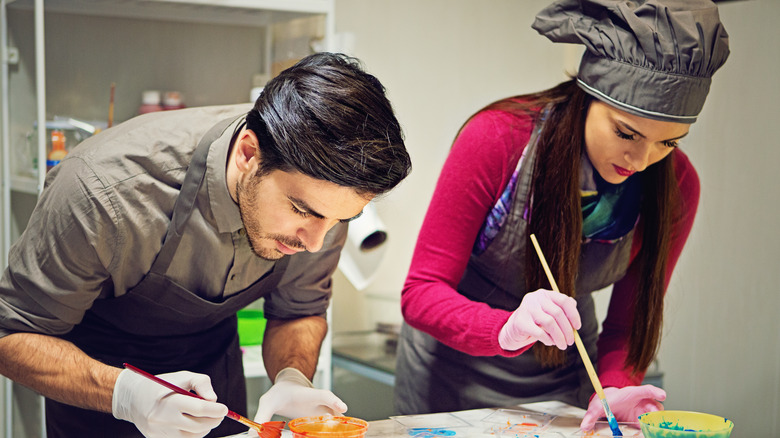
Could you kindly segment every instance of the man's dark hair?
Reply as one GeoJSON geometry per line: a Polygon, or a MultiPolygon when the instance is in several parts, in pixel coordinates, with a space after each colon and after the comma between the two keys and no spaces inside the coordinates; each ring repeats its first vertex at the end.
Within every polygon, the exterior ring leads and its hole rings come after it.
{"type": "Polygon", "coordinates": [[[274,170],[297,171],[308,176],[355,189],[358,194],[380,195],[390,190],[409,174],[412,162],[405,148],[401,127],[385,94],[385,89],[378,79],[362,70],[358,60],[342,54],[318,53],[306,57],[281,73],[267,84],[247,116],[247,127],[258,136],[261,163],[258,175],[265,175],[274,170]]]}

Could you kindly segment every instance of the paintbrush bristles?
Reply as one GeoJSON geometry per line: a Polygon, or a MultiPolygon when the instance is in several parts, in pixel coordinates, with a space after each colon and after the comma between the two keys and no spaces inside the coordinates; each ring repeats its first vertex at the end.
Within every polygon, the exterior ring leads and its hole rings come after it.
{"type": "Polygon", "coordinates": [[[259,436],[262,438],[280,438],[283,427],[285,423],[281,421],[272,421],[261,424],[263,430],[258,432],[259,436]]]}
{"type": "Polygon", "coordinates": [[[261,438],[278,438],[281,436],[281,432],[285,422],[277,421],[268,422],[261,424],[257,423],[239,415],[238,421],[256,431],[261,438]]]}
{"type": "Polygon", "coordinates": [[[255,422],[230,410],[228,415],[228,417],[255,430],[261,438],[279,438],[281,434],[281,431],[284,426],[285,422],[281,421],[271,421],[261,424],[255,422]]]}

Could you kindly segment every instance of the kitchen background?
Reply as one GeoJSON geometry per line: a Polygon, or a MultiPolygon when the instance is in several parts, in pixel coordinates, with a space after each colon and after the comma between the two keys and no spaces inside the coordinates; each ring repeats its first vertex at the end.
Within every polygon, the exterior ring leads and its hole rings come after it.
{"type": "MultiPolygon", "coordinates": [[[[701,411],[725,416],[735,421],[734,437],[780,437],[780,231],[777,227],[780,210],[780,189],[775,172],[780,159],[779,101],[780,31],[775,24],[780,17],[780,1],[773,0],[719,2],[721,17],[730,36],[731,54],[727,63],[716,73],[704,111],[681,146],[698,170],[703,190],[695,226],[673,276],[667,296],[664,335],[658,361],[668,395],[666,408],[701,411]]],[[[334,331],[368,329],[378,322],[400,322],[399,295],[428,202],[452,140],[460,125],[476,110],[497,98],[539,90],[556,84],[579,65],[579,51],[551,43],[530,28],[534,16],[548,1],[403,0],[399,1],[336,0],[336,31],[354,33],[354,52],[386,85],[406,134],[415,170],[402,185],[376,206],[388,230],[388,248],[375,280],[363,291],[357,292],[345,282],[338,282],[333,314],[334,331]]],[[[599,292],[598,300],[604,313],[609,291],[599,292]]]]}
{"type": "MultiPolygon", "coordinates": [[[[730,35],[732,56],[716,75],[703,113],[682,145],[699,172],[703,190],[696,223],[672,280],[667,297],[664,336],[657,367],[668,396],[665,408],[702,411],[728,417],[737,424],[732,437],[780,437],[780,275],[780,231],[776,230],[780,201],[775,169],[780,160],[780,125],[778,121],[780,42],[780,0],[748,0],[720,2],[721,17],[730,35]]],[[[389,235],[375,276],[363,290],[357,290],[340,271],[336,274],[332,318],[333,337],[375,330],[378,324],[394,326],[401,322],[399,298],[419,228],[441,167],[455,133],[467,117],[486,104],[502,97],[545,89],[565,79],[566,72],[576,71],[580,49],[552,43],[529,28],[535,14],[549,2],[537,0],[335,0],[335,48],[356,56],[384,83],[405,132],[415,170],[403,184],[375,205],[389,235]]],[[[78,107],[83,118],[104,119],[106,106],[94,105],[84,90],[97,86],[106,91],[111,81],[117,82],[116,122],[132,117],[140,103],[140,93],[126,91],[148,83],[165,90],[181,89],[187,106],[244,102],[259,64],[269,71],[268,58],[257,51],[269,49],[268,34],[250,26],[170,22],[151,23],[130,18],[98,18],[47,12],[46,16],[47,96],[50,108],[78,107]],[[212,78],[204,88],[195,79],[204,75],[212,78]],[[195,47],[206,53],[221,52],[219,57],[203,56],[195,47]]],[[[333,375],[334,390],[353,406],[349,414],[381,417],[391,415],[391,388],[336,366],[333,375]]],[[[22,59],[34,49],[27,45],[33,24],[32,13],[23,9],[9,12],[12,34],[22,59]]],[[[34,201],[34,195],[13,194],[11,215],[4,217],[18,234],[34,201]]],[[[11,97],[34,93],[29,79],[10,89],[11,97]]],[[[609,289],[596,294],[602,315],[609,297],[609,289]]],[[[274,53],[302,51],[291,34],[291,45],[274,53]]],[[[22,112],[34,112],[34,103],[27,102],[16,107],[22,112]]],[[[13,73],[32,78],[22,62],[13,73]]],[[[284,55],[269,61],[284,66],[284,55]]],[[[107,102],[107,91],[96,100],[107,102]]]]}

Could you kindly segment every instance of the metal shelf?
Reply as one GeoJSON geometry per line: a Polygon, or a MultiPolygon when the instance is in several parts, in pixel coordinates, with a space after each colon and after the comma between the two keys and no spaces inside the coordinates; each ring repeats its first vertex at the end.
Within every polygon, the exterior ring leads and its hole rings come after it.
{"type": "Polygon", "coordinates": [[[11,176],[10,181],[10,188],[12,191],[34,195],[39,195],[39,183],[38,179],[33,177],[17,176],[11,176]]]}
{"type": "MultiPolygon", "coordinates": [[[[0,233],[0,245],[6,255],[11,243],[10,213],[12,208],[9,197],[11,193],[25,193],[37,196],[42,188],[45,171],[41,171],[35,178],[16,175],[9,162],[11,147],[9,115],[11,111],[9,103],[9,62],[13,57],[8,44],[8,9],[30,10],[33,14],[33,47],[35,59],[34,68],[34,93],[29,98],[35,101],[35,119],[39,125],[46,123],[46,64],[44,26],[44,12],[99,17],[238,26],[266,28],[266,33],[271,34],[270,25],[287,23],[297,19],[321,16],[325,18],[325,47],[326,51],[334,33],[334,0],[0,0],[0,96],[0,143],[2,150],[0,157],[2,200],[2,229],[0,233]]],[[[0,377],[0,393],[4,392],[2,413],[0,411],[0,436],[14,437],[13,413],[22,411],[14,406],[13,385],[10,380],[0,377]]],[[[331,338],[329,333],[323,343],[318,364],[315,383],[317,387],[331,389],[331,338]]],[[[265,372],[260,351],[254,350],[244,357],[248,378],[265,376],[265,372]]],[[[36,141],[39,157],[45,156],[45,130],[39,130],[36,141]]],[[[267,42],[266,55],[270,66],[270,43],[267,42]]],[[[40,431],[46,431],[41,414],[40,431]]],[[[36,409],[43,412],[42,406],[36,409]]]]}
{"type": "MultiPolygon", "coordinates": [[[[179,21],[193,23],[208,23],[253,26],[259,27],[306,17],[333,13],[333,2],[329,0],[46,0],[45,8],[47,12],[68,13],[86,15],[154,20],[179,21]]],[[[34,5],[33,0],[10,0],[9,6],[32,9],[34,5]]]]}

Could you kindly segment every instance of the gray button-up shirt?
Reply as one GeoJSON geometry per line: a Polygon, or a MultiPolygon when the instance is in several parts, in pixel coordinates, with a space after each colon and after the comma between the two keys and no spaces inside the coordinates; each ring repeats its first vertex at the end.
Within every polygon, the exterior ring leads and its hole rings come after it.
{"type": "MultiPolygon", "coordinates": [[[[174,205],[193,153],[201,137],[218,121],[230,118],[236,119],[209,148],[206,178],[198,194],[194,211],[188,219],[183,237],[167,273],[168,277],[202,297],[215,301],[245,289],[270,270],[274,262],[262,260],[251,251],[237,206],[230,196],[226,181],[226,165],[232,138],[251,106],[246,104],[197,108],[149,114],[135,118],[84,141],[50,172],[43,192],[25,231],[9,253],[9,264],[0,280],[0,337],[17,331],[64,334],[79,322],[94,300],[121,296],[141,281],[148,272],[162,244],[174,205]]],[[[346,237],[347,224],[338,224],[327,235],[322,249],[316,253],[301,252],[292,256],[279,286],[265,295],[265,313],[270,319],[325,314],[331,294],[331,275],[335,269],[346,237]]]]}

